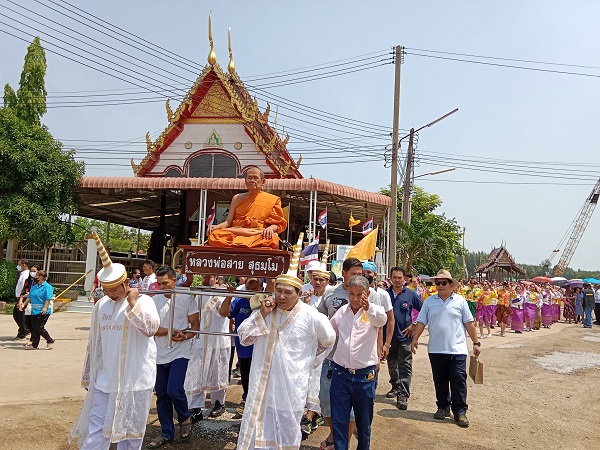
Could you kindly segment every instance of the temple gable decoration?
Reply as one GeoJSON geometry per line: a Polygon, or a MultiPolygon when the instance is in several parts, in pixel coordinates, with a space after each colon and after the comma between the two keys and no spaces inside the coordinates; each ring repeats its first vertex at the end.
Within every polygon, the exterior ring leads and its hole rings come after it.
{"type": "MultiPolygon", "coordinates": [[[[303,178],[298,169],[300,161],[294,161],[287,149],[289,134],[282,138],[275,129],[275,124],[269,125],[270,104],[264,112],[260,111],[257,100],[251,97],[236,71],[231,45],[231,40],[229,32],[229,56],[228,73],[224,72],[218,64],[212,38],[211,20],[209,14],[209,37],[210,49],[208,62],[175,111],[172,110],[169,100],[165,104],[168,123],[167,128],[153,141],[146,133],[146,144],[147,154],[139,164],[131,160],[133,171],[136,177],[158,176],[154,170],[160,160],[162,153],[184,132],[184,128],[193,124],[211,125],[218,124],[234,124],[243,126],[243,130],[255,145],[257,153],[264,156],[266,165],[271,168],[276,178],[303,178]]],[[[205,143],[206,147],[223,148],[223,140],[214,128],[205,143]]]]}
{"type": "Polygon", "coordinates": [[[213,131],[210,135],[206,141],[205,145],[208,147],[223,147],[222,139],[221,138],[214,129],[213,131]]]}

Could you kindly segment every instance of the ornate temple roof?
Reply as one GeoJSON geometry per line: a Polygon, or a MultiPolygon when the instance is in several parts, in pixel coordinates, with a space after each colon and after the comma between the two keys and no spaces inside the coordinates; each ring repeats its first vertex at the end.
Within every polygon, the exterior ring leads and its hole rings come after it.
{"type": "Polygon", "coordinates": [[[513,258],[504,246],[498,248],[494,248],[486,260],[476,269],[475,273],[484,273],[489,271],[494,268],[499,268],[507,271],[520,273],[525,275],[525,271],[517,265],[513,258]]]}
{"type": "Polygon", "coordinates": [[[227,74],[222,70],[217,61],[212,40],[211,26],[209,16],[209,39],[211,46],[207,64],[175,111],[172,111],[170,103],[167,99],[166,106],[167,116],[169,124],[156,140],[152,141],[148,133],[146,134],[147,154],[139,164],[131,163],[135,176],[140,177],[148,176],[160,159],[161,155],[183,131],[186,124],[200,123],[207,124],[229,123],[243,124],[245,130],[256,146],[256,150],[264,155],[266,163],[281,178],[303,178],[298,169],[299,162],[295,162],[287,150],[286,146],[289,140],[289,134],[282,139],[274,128],[269,123],[270,106],[268,103],[265,112],[260,111],[257,100],[252,98],[235,70],[231,48],[231,41],[229,41],[229,50],[230,60],[227,74]]]}

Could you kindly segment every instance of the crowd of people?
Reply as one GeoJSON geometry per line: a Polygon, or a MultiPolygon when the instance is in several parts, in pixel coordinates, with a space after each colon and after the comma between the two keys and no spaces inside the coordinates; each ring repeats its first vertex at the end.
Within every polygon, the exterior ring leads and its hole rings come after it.
{"type": "MultiPolygon", "coordinates": [[[[266,287],[265,279],[239,277],[234,287],[221,277],[208,277],[208,286],[225,291],[220,295],[177,295],[176,304],[169,301],[172,294],[140,295],[137,290],[171,289],[187,281],[180,267],[157,266],[151,261],[145,261],[141,271],[135,268],[129,276],[121,274],[118,286],[102,272],[117,264],[105,265],[94,283],[102,294],[93,316],[83,383],[90,392],[72,436],[79,436],[81,448],[100,448],[111,441],[128,442],[131,448],[141,447],[152,392],[154,392],[162,433],[148,443],[148,449],[191,438],[193,422],[222,416],[232,375],[239,374],[243,394],[235,413],[243,420],[237,448],[276,448],[294,445],[325,423],[330,432],[320,445],[323,450],[346,449],[355,435],[360,449],[369,449],[376,384],[385,366],[391,387],[386,397],[395,400],[397,409],[407,410],[412,378],[412,359],[419,346],[418,340],[427,325],[429,333],[428,353],[435,387],[437,410],[433,416],[440,421],[452,416],[459,426],[469,427],[466,378],[467,334],[473,343],[473,353],[479,355],[481,340],[490,336],[495,327],[502,338],[509,329],[518,334],[548,328],[561,319],[591,328],[593,309],[597,320],[600,307],[600,286],[594,291],[590,285],[560,287],[547,283],[456,280],[444,269],[426,283],[399,267],[392,268],[388,278],[376,282],[376,264],[351,258],[343,262],[342,278],[338,280],[323,262],[314,261],[307,267],[308,282],[276,283],[274,295],[262,294],[259,306],[246,297],[236,297],[236,290],[262,292],[266,287]],[[283,339],[287,327],[290,336],[315,328],[314,347],[298,345],[303,339],[283,339]],[[304,305],[305,320],[313,324],[300,326],[290,313],[300,304],[304,305]],[[123,378],[123,365],[145,372],[141,378],[131,374],[123,378]],[[171,305],[175,305],[172,335],[169,346],[168,324],[171,305]],[[270,314],[286,305],[279,320],[269,322],[270,314]],[[272,389],[262,385],[268,376],[272,389]],[[135,413],[121,411],[127,404],[135,413]],[[117,417],[126,423],[114,427],[117,417]],[[177,437],[173,419],[180,425],[177,437]],[[259,426],[257,413],[265,416],[259,426]],[[130,321],[128,336],[122,336],[130,321]]],[[[13,315],[19,327],[16,339],[30,338],[25,348],[37,348],[42,337],[50,350],[54,342],[45,327],[52,310],[53,287],[46,281],[46,274],[24,260],[19,261],[20,274],[15,292],[18,298],[13,315]]]]}
{"type": "MultiPolygon", "coordinates": [[[[566,324],[582,323],[584,327],[591,328],[593,323],[600,324],[600,286],[576,281],[569,285],[561,286],[549,283],[535,283],[527,280],[517,281],[480,281],[472,278],[467,281],[460,279],[454,291],[467,299],[470,310],[480,330],[480,338],[491,337],[491,330],[497,327],[499,336],[504,337],[508,328],[518,334],[550,327],[561,319],[561,314],[566,324]],[[594,314],[595,320],[591,319],[594,314]]],[[[423,283],[420,276],[407,276],[407,286],[418,294],[423,301],[437,292],[435,284],[423,283]]],[[[391,279],[379,281],[379,285],[385,288],[391,284],[391,279]]]]}
{"type": "MultiPolygon", "coordinates": [[[[508,326],[517,333],[550,326],[559,319],[562,302],[567,320],[584,314],[584,326],[590,326],[595,293],[586,285],[581,292],[528,283],[460,282],[443,268],[425,284],[399,267],[391,267],[388,280],[376,281],[377,269],[373,262],[349,258],[343,261],[340,281],[327,270],[327,254],[307,267],[308,283],[298,277],[303,234],[299,235],[287,272],[268,281],[252,277],[239,279],[236,287],[217,277],[203,277],[212,290],[199,294],[174,293],[173,288],[187,282],[182,270],[145,261],[141,272],[135,269],[129,277],[124,265],[112,262],[98,235],[92,232],[103,266],[95,282],[94,305],[82,380],[87,393],[82,409],[70,435],[82,449],[108,449],[112,441],[120,449],[141,449],[153,392],[161,433],[148,442],[149,449],[192,437],[192,423],[223,415],[236,351],[243,393],[236,412],[242,420],[236,449],[298,449],[304,435],[326,423],[330,431],[319,447],[323,450],[346,450],[356,435],[358,450],[370,449],[376,387],[385,362],[391,388],[386,397],[394,400],[398,410],[408,410],[412,379],[412,360],[419,348],[419,338],[427,326],[429,337],[427,348],[435,390],[436,410],[432,418],[442,421],[452,416],[457,426],[468,427],[467,379],[468,337],[475,357],[481,353],[481,339],[491,335],[491,328],[498,326],[503,337],[508,326]]],[[[234,195],[226,221],[208,228],[210,246],[278,249],[279,235],[287,225],[278,196],[261,192],[266,180],[259,168],[250,168],[245,175],[248,192],[234,195]]],[[[32,319],[32,347],[37,347],[40,336],[52,341],[44,328],[50,309],[45,273],[38,272],[26,298],[32,305],[32,315],[45,316],[32,319]]]]}
{"type": "Polygon", "coordinates": [[[145,277],[137,282],[142,294],[132,286],[123,266],[112,262],[97,240],[104,263],[97,280],[104,293],[94,308],[82,384],[88,391],[82,411],[71,433],[82,448],[104,448],[110,442],[119,442],[120,448],[140,448],[145,432],[145,422],[154,390],[161,433],[148,443],[148,448],[158,448],[175,440],[189,440],[194,422],[220,417],[224,411],[236,351],[243,393],[236,412],[242,420],[237,449],[298,448],[303,437],[325,422],[331,431],[320,447],[324,450],[346,450],[355,435],[360,449],[369,449],[376,387],[385,360],[397,408],[407,410],[412,372],[412,355],[418,350],[418,339],[426,325],[430,331],[429,354],[436,391],[436,419],[443,420],[452,415],[459,426],[468,427],[466,393],[467,333],[473,342],[473,353],[479,354],[479,340],[467,301],[455,292],[460,284],[445,270],[432,279],[438,291],[421,292],[401,267],[391,268],[390,285],[386,290],[376,284],[376,264],[351,258],[344,261],[340,284],[321,261],[308,267],[308,283],[297,278],[297,259],[290,264],[290,271],[275,280],[274,293],[236,296],[236,290],[259,292],[266,288],[265,280],[257,278],[238,278],[236,287],[217,277],[207,277],[207,285],[224,291],[222,295],[150,294],[153,289],[170,290],[178,284],[178,273],[168,265],[155,269],[149,260],[143,266],[145,277]],[[460,314],[449,314],[444,302],[455,302],[460,314]],[[173,307],[172,335],[168,337],[168,324],[173,307]]]}

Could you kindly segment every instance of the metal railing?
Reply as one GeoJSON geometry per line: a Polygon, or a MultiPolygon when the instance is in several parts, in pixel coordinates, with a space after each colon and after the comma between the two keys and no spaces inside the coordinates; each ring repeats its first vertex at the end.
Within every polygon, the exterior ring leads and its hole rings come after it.
{"type": "MultiPolygon", "coordinates": [[[[270,294],[263,291],[236,290],[232,292],[222,289],[200,286],[202,287],[176,287],[172,289],[158,290],[140,290],[139,293],[148,295],[165,294],[171,294],[171,298],[169,298],[169,306],[168,339],[167,348],[172,348],[172,338],[174,315],[174,304],[177,294],[198,295],[204,295],[241,298],[250,298],[257,294],[270,294]]],[[[237,333],[229,333],[194,330],[188,329],[184,331],[202,335],[237,336],[237,333]]],[[[201,310],[199,307],[199,319],[201,323],[201,310]]]]}

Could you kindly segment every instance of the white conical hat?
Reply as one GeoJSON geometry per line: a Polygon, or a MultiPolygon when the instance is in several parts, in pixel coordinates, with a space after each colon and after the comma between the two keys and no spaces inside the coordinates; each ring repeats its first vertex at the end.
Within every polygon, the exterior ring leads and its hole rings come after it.
{"type": "Polygon", "coordinates": [[[294,253],[293,253],[287,273],[279,275],[276,279],[276,284],[278,283],[290,285],[299,288],[297,289],[302,289],[303,281],[298,278],[297,274],[299,263],[303,237],[304,237],[304,233],[300,233],[297,243],[293,248],[294,253]]]}
{"type": "Polygon", "coordinates": [[[320,265],[319,269],[313,270],[312,275],[313,277],[317,276],[318,277],[329,279],[331,274],[327,270],[327,263],[329,248],[330,241],[327,239],[325,246],[320,265]]]}
{"type": "Polygon", "coordinates": [[[103,267],[98,274],[98,279],[103,286],[109,288],[114,288],[124,283],[127,278],[127,273],[124,265],[117,263],[113,263],[98,235],[96,232],[92,232],[92,238],[95,240],[98,252],[102,262],[103,267]]]}

